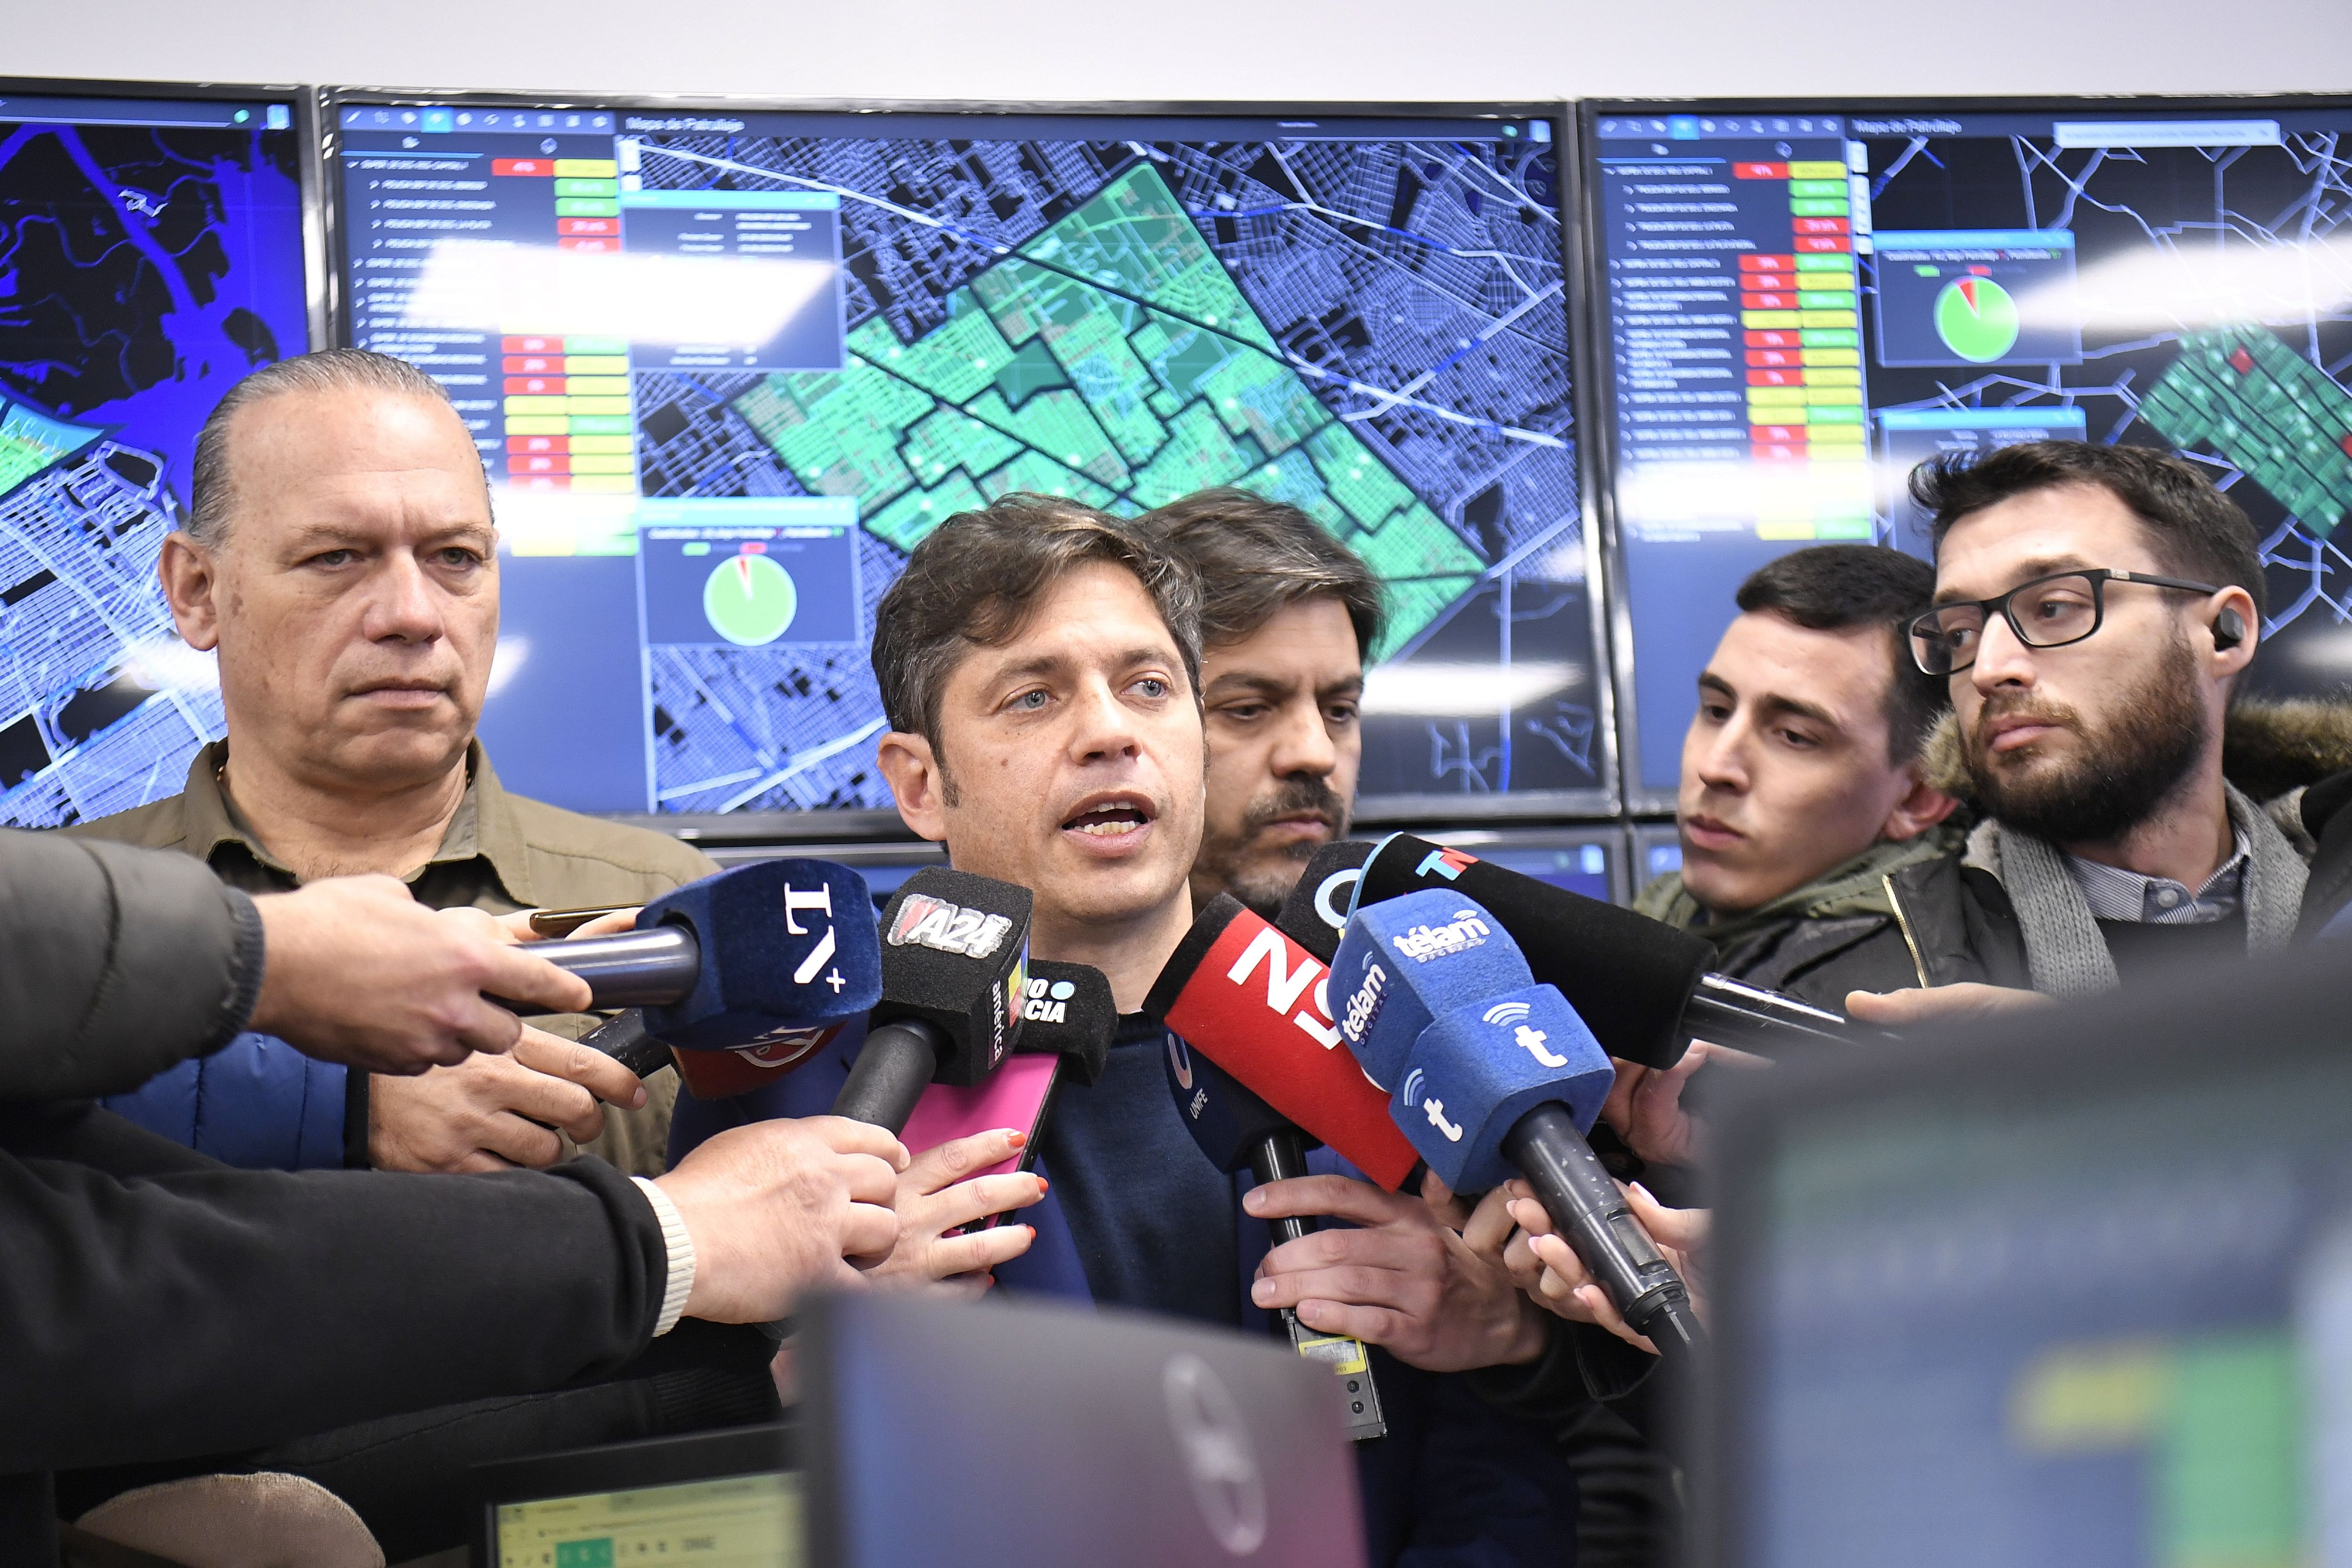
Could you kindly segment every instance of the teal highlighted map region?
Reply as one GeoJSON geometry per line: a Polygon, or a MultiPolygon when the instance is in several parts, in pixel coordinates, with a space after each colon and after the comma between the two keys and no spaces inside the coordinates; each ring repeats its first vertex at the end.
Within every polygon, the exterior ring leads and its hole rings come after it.
{"type": "Polygon", "coordinates": [[[844,370],[773,374],[737,398],[733,405],[812,494],[856,497],[865,529],[904,552],[950,515],[1014,490],[1060,495],[1121,513],[1148,509],[1209,486],[1237,486],[1297,506],[1360,554],[1386,585],[1389,622],[1375,658],[1408,643],[1475,585],[1487,563],[1318,400],[1293,369],[1156,169],[1135,168],[951,295],[947,320],[917,340],[905,343],[879,314],[849,334],[844,370]]]}
{"type": "Polygon", "coordinates": [[[2190,333],[2179,339],[2179,358],[2141,402],[2139,413],[2171,444],[2182,449],[2210,448],[2227,458],[2302,521],[2313,535],[2326,540],[2352,507],[2352,394],[2259,326],[2245,325],[2190,333]]]}
{"type": "Polygon", "coordinates": [[[32,476],[103,437],[103,429],[74,424],[20,403],[10,403],[0,416],[0,495],[5,495],[32,476]]]}

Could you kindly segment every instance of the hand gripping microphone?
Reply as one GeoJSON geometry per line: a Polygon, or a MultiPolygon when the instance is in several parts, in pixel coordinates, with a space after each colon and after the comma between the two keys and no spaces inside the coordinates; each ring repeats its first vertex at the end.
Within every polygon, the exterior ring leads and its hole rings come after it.
{"type": "Polygon", "coordinates": [[[634,931],[604,936],[533,944],[531,952],[590,982],[593,1006],[631,1009],[583,1039],[644,1075],[663,1065],[669,1046],[694,1052],[806,1051],[805,1044],[867,1009],[880,995],[878,947],[866,882],[850,868],[820,861],[783,859],[752,862],[691,883],[644,905],[634,931]]]}
{"type": "Polygon", "coordinates": [[[870,1009],[866,1039],[832,1113],[900,1132],[925,1087],[934,1082],[964,1088],[977,1083],[992,1072],[1012,1049],[1027,999],[1026,957],[1034,899],[1028,889],[970,873],[930,866],[905,882],[883,912],[878,1002],[870,1009]]]}
{"type": "Polygon", "coordinates": [[[1389,1116],[1384,1095],[1367,1081],[1345,1050],[1328,1010],[1325,965],[1226,894],[1209,902],[1164,967],[1146,1003],[1147,1009],[1285,1119],[1334,1150],[1390,1192],[1402,1190],[1417,1176],[1418,1156],[1389,1116]]]}
{"type": "Polygon", "coordinates": [[[1476,902],[1522,947],[1536,979],[1557,987],[1610,1055],[1659,1069],[1673,1067],[1694,1038],[1768,1055],[1789,1045],[1830,1039],[1853,1040],[1862,1034],[1839,1015],[1708,972],[1716,955],[1710,943],[1641,915],[1562,889],[1462,852],[1400,832],[1382,841],[1364,862],[1353,894],[1357,910],[1424,888],[1456,893],[1476,902]]]}
{"type": "MultiPolygon", "coordinates": [[[[1305,1140],[1299,1129],[1171,1030],[1166,1037],[1165,1067],[1181,1118],[1212,1164],[1228,1174],[1247,1168],[1258,1185],[1306,1176],[1305,1140]]],[[[1325,1366],[1341,1382],[1346,1430],[1352,1441],[1383,1437],[1388,1429],[1369,1354],[1363,1343],[1350,1336],[1321,1334],[1301,1323],[1293,1309],[1279,1309],[1275,1325],[1303,1358],[1325,1366]]],[[[1312,1216],[1277,1218],[1266,1221],[1276,1247],[1314,1232],[1318,1224],[1312,1216]]]]}
{"type": "Polygon", "coordinates": [[[1456,893],[1426,891],[1360,908],[1350,919],[1331,971],[1340,1028],[1369,1077],[1393,1089],[1391,1111],[1434,1173],[1460,1193],[1490,1189],[1515,1168],[1528,1180],[1561,1233],[1631,1325],[1673,1358],[1689,1354],[1703,1337],[1685,1287],[1639,1224],[1585,1139],[1615,1077],[1607,1055],[1555,986],[1536,984],[1519,947],[1483,907],[1456,893]]]}

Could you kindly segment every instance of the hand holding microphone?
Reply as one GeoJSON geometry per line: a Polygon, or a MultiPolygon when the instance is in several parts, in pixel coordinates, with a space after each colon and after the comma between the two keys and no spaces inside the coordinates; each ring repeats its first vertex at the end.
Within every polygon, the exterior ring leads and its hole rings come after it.
{"type": "Polygon", "coordinates": [[[869,1281],[880,1288],[914,1290],[963,1299],[976,1299],[993,1284],[991,1270],[1024,1253],[1034,1239],[1034,1228],[1025,1224],[1001,1224],[974,1228],[984,1219],[1032,1206],[1044,1198],[1048,1186],[1045,1179],[1026,1171],[975,1175],[1023,1154],[1027,1134],[1013,1129],[993,1129],[947,1142],[917,1154],[898,1181],[894,1204],[898,1232],[888,1257],[869,1272],[869,1281]]]}
{"type": "Polygon", "coordinates": [[[519,998],[534,1012],[569,1012],[589,1005],[589,988],[530,950],[503,944],[454,912],[437,913],[417,904],[404,885],[387,875],[322,879],[290,894],[263,895],[254,901],[264,929],[265,955],[260,990],[248,1028],[283,1039],[309,1056],[372,1072],[407,1075],[462,1061],[474,1051],[506,1052],[521,1034],[517,1016],[485,1000],[485,993],[519,998]]]}
{"type": "Polygon", "coordinates": [[[1026,1252],[1036,1234],[1033,1225],[999,1222],[1044,1198],[1046,1182],[1021,1166],[1045,1123],[1064,1075],[1089,1086],[1101,1076],[1117,1028],[1117,1011],[1106,977],[1087,966],[1032,959],[1022,993],[1013,1055],[981,1085],[929,1084],[899,1132],[916,1156],[898,1185],[898,1239],[889,1258],[870,1275],[876,1285],[975,1298],[992,1285],[992,1270],[1026,1252]]]}
{"type": "Polygon", "coordinates": [[[893,1248],[898,1227],[891,1207],[898,1175],[909,1164],[905,1149],[886,1130],[834,1117],[772,1120],[721,1131],[690,1153],[655,1184],[676,1204],[694,1247],[697,1265],[685,1315],[722,1322],[768,1322],[788,1315],[809,1290],[856,1288],[866,1282],[857,1262],[879,1260],[893,1248]]]}
{"type": "Polygon", "coordinates": [[[1435,1174],[1454,1190],[1484,1190],[1499,1184],[1516,1166],[1632,1326],[1677,1354],[1694,1350],[1702,1334],[1682,1281],[1640,1227],[1584,1138],[1614,1080],[1608,1057],[1555,987],[1533,984],[1520,949],[1479,904],[1456,893],[1429,891],[1358,908],[1339,946],[1331,976],[1332,1002],[1343,1033],[1369,1079],[1392,1090],[1391,1113],[1435,1174]]]}
{"type": "Polygon", "coordinates": [[[1499,1202],[1462,1216],[1434,1176],[1426,1178],[1426,1197],[1385,1193],[1374,1186],[1333,1176],[1317,1176],[1255,1187],[1244,1201],[1254,1216],[1316,1215],[1349,1221],[1355,1228],[1321,1229],[1273,1249],[1261,1265],[1252,1301],[1263,1309],[1292,1308],[1311,1329],[1381,1345],[1408,1365],[1440,1373],[1523,1363],[1541,1354],[1547,1343],[1540,1316],[1507,1270],[1479,1253],[1479,1227],[1498,1231],[1490,1249],[1497,1253],[1512,1229],[1499,1202]]]}
{"type": "MultiPolygon", "coordinates": [[[[1564,1239],[1527,1182],[1514,1179],[1495,1194],[1507,1199],[1509,1217],[1517,1228],[1503,1252],[1504,1262],[1528,1300],[1566,1321],[1591,1322],[1655,1355],[1655,1343],[1628,1325],[1612,1299],[1564,1239]]],[[[1666,1208],[1638,1184],[1623,1188],[1633,1214],[1691,1291],[1692,1309],[1703,1322],[1707,1315],[1698,1260],[1711,1220],[1708,1210],[1666,1208]]]]}
{"type": "MultiPolygon", "coordinates": [[[[1418,1175],[1418,1159],[1388,1121],[1381,1097],[1337,1049],[1339,1036],[1328,1014],[1325,967],[1228,894],[1219,894],[1202,911],[1155,983],[1145,1008],[1170,1026],[1164,1060],[1180,1117],[1213,1166],[1230,1173],[1247,1168],[1261,1186],[1255,1194],[1279,1251],[1316,1234],[1316,1218],[1304,1209],[1267,1210],[1256,1194],[1299,1185],[1307,1136],[1323,1143],[1393,1189],[1418,1175]]],[[[1289,1301],[1260,1300],[1301,1355],[1328,1366],[1341,1384],[1348,1434],[1359,1441],[1384,1436],[1388,1426],[1368,1357],[1358,1336],[1301,1322],[1289,1301]]]]}
{"type": "Polygon", "coordinates": [[[590,1046],[524,1025],[513,1049],[506,1054],[478,1052],[461,1062],[412,1077],[377,1077],[368,1090],[369,1155],[373,1168],[419,1173],[463,1173],[549,1166],[564,1155],[560,1132],[580,1145],[593,1140],[604,1130],[604,1103],[631,1110],[646,1103],[638,1074],[590,1046]]]}

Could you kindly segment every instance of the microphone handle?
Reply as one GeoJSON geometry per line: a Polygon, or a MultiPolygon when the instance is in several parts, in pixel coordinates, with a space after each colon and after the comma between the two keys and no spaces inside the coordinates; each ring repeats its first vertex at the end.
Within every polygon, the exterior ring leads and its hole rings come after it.
{"type": "MultiPolygon", "coordinates": [[[[1263,1186],[1274,1181],[1299,1177],[1308,1174],[1305,1166],[1303,1140],[1295,1127],[1269,1134],[1250,1151],[1250,1168],[1256,1185],[1263,1186]]],[[[1311,1215],[1271,1219],[1267,1222],[1276,1246],[1303,1238],[1318,1229],[1317,1220],[1311,1215]]],[[[1286,1308],[1282,1315],[1288,1322],[1293,1317],[1286,1308]]]]}
{"type": "Polygon", "coordinates": [[[1703,976],[1683,1010],[1679,1032],[1685,1040],[1694,1039],[1767,1056],[1790,1046],[1833,1040],[1849,1044],[1895,1038],[1886,1031],[1855,1024],[1838,1014],[1815,1008],[1786,995],[1759,988],[1716,973],[1703,976]]]}
{"type": "MultiPolygon", "coordinates": [[[[1350,1440],[1362,1441],[1384,1436],[1388,1429],[1377,1384],[1364,1344],[1349,1336],[1321,1333],[1300,1322],[1292,1309],[1283,1308],[1276,1315],[1276,1333],[1287,1338],[1304,1358],[1329,1369],[1342,1386],[1344,1427],[1350,1440]]],[[[1257,1185],[1307,1176],[1302,1134],[1293,1126],[1268,1134],[1250,1150],[1250,1168],[1257,1185]]],[[[1314,1216],[1277,1218],[1267,1222],[1276,1246],[1300,1239],[1318,1228],[1314,1216]]]]}
{"type": "MultiPolygon", "coordinates": [[[[700,974],[699,944],[691,929],[673,924],[645,930],[593,937],[530,943],[526,950],[589,982],[592,992],[591,1007],[597,1009],[669,1005],[691,993],[700,974]]],[[[545,1009],[493,997],[492,1000],[525,1015],[545,1009]]]]}
{"type": "Polygon", "coordinates": [[[831,1113],[886,1128],[895,1134],[902,1131],[924,1089],[932,1082],[950,1048],[945,1033],[929,1021],[903,1018],[870,1030],[848,1076],[833,1106],[831,1113]]]}
{"type": "Polygon", "coordinates": [[[642,1010],[632,1008],[582,1037],[581,1042],[610,1056],[643,1080],[672,1062],[667,1044],[649,1034],[642,1010]]]}
{"type": "Polygon", "coordinates": [[[1630,1326],[1651,1339],[1665,1360],[1685,1363],[1703,1343],[1706,1335],[1691,1307],[1685,1285],[1634,1218],[1621,1190],[1601,1164],[1565,1105],[1550,1101],[1525,1113],[1505,1137],[1504,1153],[1522,1171],[1552,1219],[1593,1278],[1605,1289],[1630,1326]]]}

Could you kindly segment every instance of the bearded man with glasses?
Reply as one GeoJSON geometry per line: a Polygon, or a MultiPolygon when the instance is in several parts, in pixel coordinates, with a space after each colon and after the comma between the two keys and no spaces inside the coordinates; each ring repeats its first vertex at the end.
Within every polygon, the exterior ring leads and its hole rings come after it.
{"type": "MultiPolygon", "coordinates": [[[[2341,766],[2341,718],[2320,705],[2292,705],[2285,720],[2318,733],[2315,766],[2291,779],[2271,766],[2252,796],[2224,774],[2224,725],[2240,760],[2232,699],[2262,638],[2266,591],[2257,541],[2249,519],[2189,462],[2145,449],[2045,441],[2011,446],[1976,462],[1938,458],[1912,475],[1913,498],[1933,517],[1937,569],[1934,604],[1905,626],[1910,653],[1922,672],[1948,680],[1965,790],[1980,817],[1962,856],[1902,869],[1888,885],[1924,988],[1848,998],[1854,1017],[1891,1024],[2098,993],[2204,957],[2274,951],[2292,940],[2301,911],[2310,842],[2292,808],[2268,812],[2255,800],[2341,766]]],[[[2258,738],[2249,755],[2275,765],[2281,749],[2258,738]]]]}

